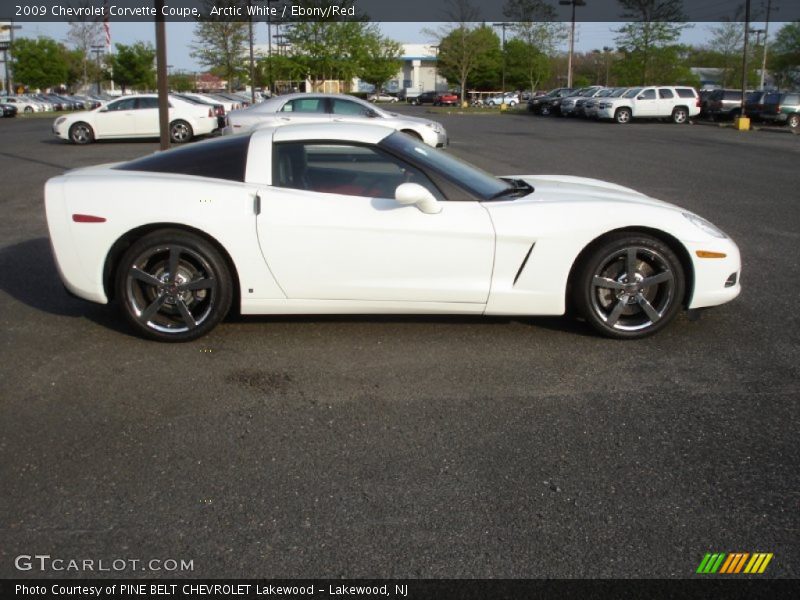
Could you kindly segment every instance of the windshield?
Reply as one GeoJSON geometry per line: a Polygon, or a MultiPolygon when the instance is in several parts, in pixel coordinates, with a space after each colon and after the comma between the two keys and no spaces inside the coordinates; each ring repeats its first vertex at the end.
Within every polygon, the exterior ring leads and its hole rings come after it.
{"type": "Polygon", "coordinates": [[[406,157],[408,161],[419,164],[425,169],[429,169],[452,181],[458,185],[467,189],[475,195],[487,200],[513,194],[520,189],[517,184],[493,176],[478,168],[442,151],[430,147],[404,134],[397,132],[381,141],[379,145],[402,157],[406,157]]]}
{"type": "Polygon", "coordinates": [[[624,93],[622,97],[625,98],[632,98],[636,96],[641,92],[643,88],[633,88],[624,93]]]}
{"type": "Polygon", "coordinates": [[[619,97],[626,93],[627,89],[628,88],[619,88],[619,89],[612,91],[614,92],[610,94],[610,97],[619,97]]]}

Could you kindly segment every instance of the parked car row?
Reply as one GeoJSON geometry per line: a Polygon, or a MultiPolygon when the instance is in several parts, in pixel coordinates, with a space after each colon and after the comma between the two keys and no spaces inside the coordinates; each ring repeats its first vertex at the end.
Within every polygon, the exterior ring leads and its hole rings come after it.
{"type": "MultiPolygon", "coordinates": [[[[785,124],[792,128],[800,128],[800,92],[770,92],[762,90],[745,92],[744,114],[752,120],[770,123],[785,124]]],[[[702,103],[702,116],[711,120],[732,120],[742,115],[742,91],[734,89],[719,89],[708,92],[702,103]]]]}
{"type": "Polygon", "coordinates": [[[14,117],[18,114],[18,109],[15,105],[6,103],[0,102],[0,117],[5,118],[9,118],[14,117]]]}
{"type": "Polygon", "coordinates": [[[73,110],[90,110],[98,107],[111,98],[107,97],[74,95],[64,96],[53,93],[49,94],[31,93],[32,94],[8,95],[0,95],[0,103],[16,105],[18,112],[30,114],[39,112],[73,110]]]}
{"type": "Polygon", "coordinates": [[[676,123],[684,123],[700,114],[701,104],[699,94],[694,88],[686,86],[649,86],[625,88],[609,88],[602,86],[592,86],[580,89],[558,88],[545,95],[532,98],[528,103],[528,110],[536,114],[547,115],[578,116],[610,120],[623,125],[634,119],[670,119],[676,123]]]}

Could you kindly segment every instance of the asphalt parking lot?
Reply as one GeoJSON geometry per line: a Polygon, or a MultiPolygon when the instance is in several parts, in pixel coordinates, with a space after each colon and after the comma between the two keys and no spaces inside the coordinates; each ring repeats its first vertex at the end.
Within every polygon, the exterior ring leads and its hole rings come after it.
{"type": "MultiPolygon", "coordinates": [[[[113,309],[72,299],[63,291],[51,257],[42,207],[42,184],[68,168],[132,158],[156,150],[154,142],[110,142],[75,148],[50,137],[50,119],[0,119],[0,340],[3,350],[0,373],[0,577],[76,574],[15,570],[15,556],[40,553],[62,558],[194,560],[193,572],[122,572],[114,575],[221,577],[691,577],[706,551],[775,553],[765,577],[800,577],[799,377],[800,222],[797,136],[661,123],[609,124],[499,113],[495,115],[435,115],[449,130],[452,152],[498,174],[562,173],[607,179],[694,210],[730,233],[743,251],[743,294],[731,304],[706,312],[697,323],[682,316],[660,335],[637,343],[600,339],[582,324],[564,319],[412,317],[292,317],[232,319],[195,344],[161,345],[136,338],[113,309]]],[[[399,107],[401,111],[425,116],[425,108],[399,107]]]]}

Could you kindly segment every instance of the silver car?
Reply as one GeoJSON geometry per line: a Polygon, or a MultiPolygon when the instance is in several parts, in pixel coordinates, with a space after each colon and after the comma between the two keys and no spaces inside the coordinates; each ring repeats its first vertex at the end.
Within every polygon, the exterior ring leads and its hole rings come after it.
{"type": "Polygon", "coordinates": [[[376,122],[406,133],[433,147],[443,147],[449,144],[445,128],[436,121],[403,115],[384,110],[352,96],[332,94],[295,93],[270,98],[259,104],[244,109],[231,111],[227,116],[223,135],[246,132],[264,124],[315,123],[344,122],[343,123],[376,122]]]}

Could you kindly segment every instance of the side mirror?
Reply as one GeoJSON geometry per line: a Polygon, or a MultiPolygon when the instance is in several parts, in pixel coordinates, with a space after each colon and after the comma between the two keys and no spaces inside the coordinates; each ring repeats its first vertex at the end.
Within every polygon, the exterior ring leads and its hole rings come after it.
{"type": "Polygon", "coordinates": [[[418,184],[414,183],[404,183],[396,188],[395,195],[395,200],[402,205],[414,205],[422,212],[428,214],[437,214],[441,212],[442,208],[440,204],[430,191],[418,184]]]}

